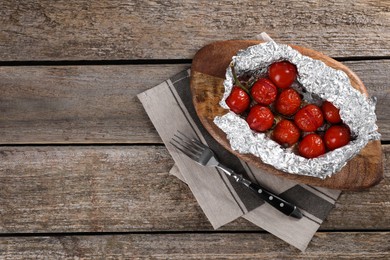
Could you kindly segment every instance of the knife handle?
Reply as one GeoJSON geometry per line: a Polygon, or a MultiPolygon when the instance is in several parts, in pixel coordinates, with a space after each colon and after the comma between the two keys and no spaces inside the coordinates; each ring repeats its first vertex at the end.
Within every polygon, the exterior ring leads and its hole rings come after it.
{"type": "Polygon", "coordinates": [[[254,183],[250,183],[249,186],[250,189],[255,192],[258,196],[278,210],[288,216],[297,217],[295,218],[300,218],[302,217],[300,212],[298,208],[293,204],[281,198],[273,193],[262,187],[254,183]]]}

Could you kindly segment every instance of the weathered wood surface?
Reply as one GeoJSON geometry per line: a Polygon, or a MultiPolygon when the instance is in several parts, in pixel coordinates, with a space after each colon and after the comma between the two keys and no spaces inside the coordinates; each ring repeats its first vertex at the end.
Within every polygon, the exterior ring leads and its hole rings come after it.
{"type": "Polygon", "coordinates": [[[118,0],[90,1],[86,0],[56,1],[45,0],[37,1],[19,1],[5,0],[0,3],[0,60],[91,60],[124,59],[152,59],[191,58],[199,48],[215,40],[238,39],[252,39],[255,34],[265,31],[277,41],[309,47],[326,53],[331,56],[390,56],[390,4],[387,0],[375,1],[326,1],[292,0],[287,3],[282,1],[264,1],[248,0],[244,1],[202,2],[194,0],[178,1],[122,1],[118,0]]]}
{"type": "Polygon", "coordinates": [[[305,253],[299,251],[242,219],[236,220],[215,233],[186,185],[167,173],[173,162],[135,95],[188,68],[190,64],[166,65],[164,59],[191,59],[200,48],[214,41],[232,39],[253,39],[254,35],[264,31],[278,42],[295,44],[314,49],[333,57],[345,57],[349,61],[343,62],[361,78],[370,94],[378,97],[377,112],[382,141],[390,141],[388,70],[390,72],[390,4],[387,0],[308,1],[197,1],[193,0],[179,1],[88,1],[84,0],[56,1],[43,0],[21,1],[4,0],[0,2],[0,231],[0,258],[19,259],[33,258],[66,259],[152,258],[159,259],[228,258],[232,259],[281,258],[335,259],[340,258],[389,258],[390,202],[390,145],[384,144],[385,179],[376,187],[360,192],[344,192],[305,253]],[[110,66],[103,64],[118,63],[122,60],[135,64],[110,66]],[[74,61],[83,66],[60,66],[70,64],[61,61],[74,61]],[[102,232],[129,232],[118,234],[106,234],[102,232]],[[14,233],[24,233],[29,236],[19,236],[14,233]],[[67,232],[81,232],[69,236],[67,232]],[[89,236],[82,232],[96,232],[89,236]],[[151,62],[157,65],[142,65],[151,62]],[[365,60],[368,56],[377,58],[365,60]]]}
{"type": "MultiPolygon", "coordinates": [[[[164,146],[69,146],[29,147],[0,147],[0,233],[85,232],[186,231],[196,231],[213,230],[186,185],[167,173],[174,163],[164,146]]],[[[322,226],[322,230],[368,229],[373,230],[390,230],[390,145],[384,145],[385,179],[377,186],[362,192],[345,192],[337,202],[335,208],[322,226]]],[[[260,230],[244,220],[238,220],[224,227],[223,230],[260,230]]]]}
{"type": "MultiPolygon", "coordinates": [[[[43,66],[21,67],[0,67],[0,144],[33,143],[161,143],[161,140],[136,97],[137,94],[160,83],[168,78],[189,67],[189,63],[177,65],[129,65],[107,66],[43,66]]],[[[361,78],[368,90],[369,94],[378,98],[377,111],[378,123],[383,140],[390,140],[390,116],[388,106],[390,102],[390,88],[388,84],[388,76],[385,72],[390,70],[390,60],[374,60],[372,61],[349,61],[343,63],[349,67],[361,78]]]]}
{"type": "Polygon", "coordinates": [[[0,67],[0,143],[126,143],[162,143],[160,139],[142,106],[136,97],[137,94],[164,81],[169,77],[189,67],[189,64],[185,65],[100,66],[16,67],[0,67]]]}
{"type": "Polygon", "coordinates": [[[180,233],[166,234],[138,234],[91,236],[68,236],[16,237],[0,237],[0,252],[2,257],[12,259],[38,258],[65,259],[128,259],[214,259],[354,259],[390,259],[390,237],[387,232],[365,233],[343,232],[326,233],[318,232],[314,237],[308,250],[303,253],[293,248],[282,241],[267,233],[198,233],[184,234],[180,233]]]}

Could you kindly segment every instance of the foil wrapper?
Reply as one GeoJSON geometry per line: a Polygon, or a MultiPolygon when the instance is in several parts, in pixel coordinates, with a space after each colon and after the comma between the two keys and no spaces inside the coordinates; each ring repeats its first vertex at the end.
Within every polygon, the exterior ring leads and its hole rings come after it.
{"type": "MultiPolygon", "coordinates": [[[[276,61],[287,60],[296,65],[298,72],[297,80],[299,83],[292,86],[304,95],[303,99],[311,103],[321,104],[323,100],[328,100],[340,109],[340,115],[345,124],[349,125],[353,138],[347,145],[313,159],[307,159],[296,154],[289,149],[284,148],[263,133],[258,133],[251,130],[245,120],[238,115],[231,111],[222,116],[214,118],[214,123],[225,132],[232,148],[242,154],[252,154],[260,158],[263,163],[269,164],[282,171],[295,174],[317,177],[323,179],[337,172],[371,140],[380,139],[380,135],[377,130],[375,108],[376,102],[375,98],[369,98],[352,87],[349,77],[343,71],[334,69],[328,66],[323,62],[303,55],[289,46],[269,41],[240,51],[231,60],[237,75],[250,74],[259,77],[266,75],[268,66],[276,61]]],[[[224,82],[225,91],[220,104],[223,108],[229,109],[225,101],[232,89],[234,80],[230,66],[226,72],[226,78],[224,82]]]]}

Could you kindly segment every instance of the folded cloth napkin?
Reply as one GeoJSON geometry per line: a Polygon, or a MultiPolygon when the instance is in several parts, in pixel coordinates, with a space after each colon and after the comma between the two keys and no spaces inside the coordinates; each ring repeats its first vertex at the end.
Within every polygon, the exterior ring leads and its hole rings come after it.
{"type": "Polygon", "coordinates": [[[305,185],[267,173],[246,162],[239,159],[230,153],[215,141],[202,125],[195,111],[190,90],[190,70],[185,70],[153,88],[139,94],[138,97],[175,162],[174,166],[170,172],[187,184],[214,229],[218,228],[238,218],[242,217],[299,249],[304,251],[321,224],[330,212],[341,192],[337,190],[333,190],[305,185]],[[252,181],[260,184],[289,201],[297,205],[303,213],[303,218],[297,219],[286,216],[263,201],[251,191],[227,176],[216,168],[201,166],[181,153],[169,143],[177,130],[206,144],[212,149],[221,162],[252,181]]]}

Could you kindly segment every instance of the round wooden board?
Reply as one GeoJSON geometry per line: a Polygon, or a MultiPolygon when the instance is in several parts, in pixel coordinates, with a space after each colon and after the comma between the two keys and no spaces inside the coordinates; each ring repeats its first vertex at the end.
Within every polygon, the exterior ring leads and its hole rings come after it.
{"type": "MultiPolygon", "coordinates": [[[[218,104],[222,97],[224,90],[223,83],[226,70],[230,63],[232,58],[240,49],[244,49],[252,45],[261,43],[260,41],[244,40],[233,40],[227,41],[215,42],[204,47],[198,51],[193,60],[191,70],[191,89],[195,108],[202,123],[211,135],[222,145],[228,150],[240,158],[270,173],[297,181],[298,182],[317,186],[343,190],[359,190],[371,187],[380,182],[383,178],[383,168],[381,144],[379,140],[369,142],[365,148],[356,156],[352,159],[337,173],[332,176],[322,180],[318,178],[291,174],[277,170],[273,166],[265,164],[257,157],[247,154],[241,154],[232,150],[225,135],[213,122],[214,117],[224,115],[228,111],[222,108],[218,104]]],[[[298,46],[290,45],[301,53],[312,58],[321,60],[331,67],[342,70],[349,76],[352,86],[367,96],[367,91],[364,85],[361,81],[349,68],[342,64],[319,52],[298,46]]]]}

